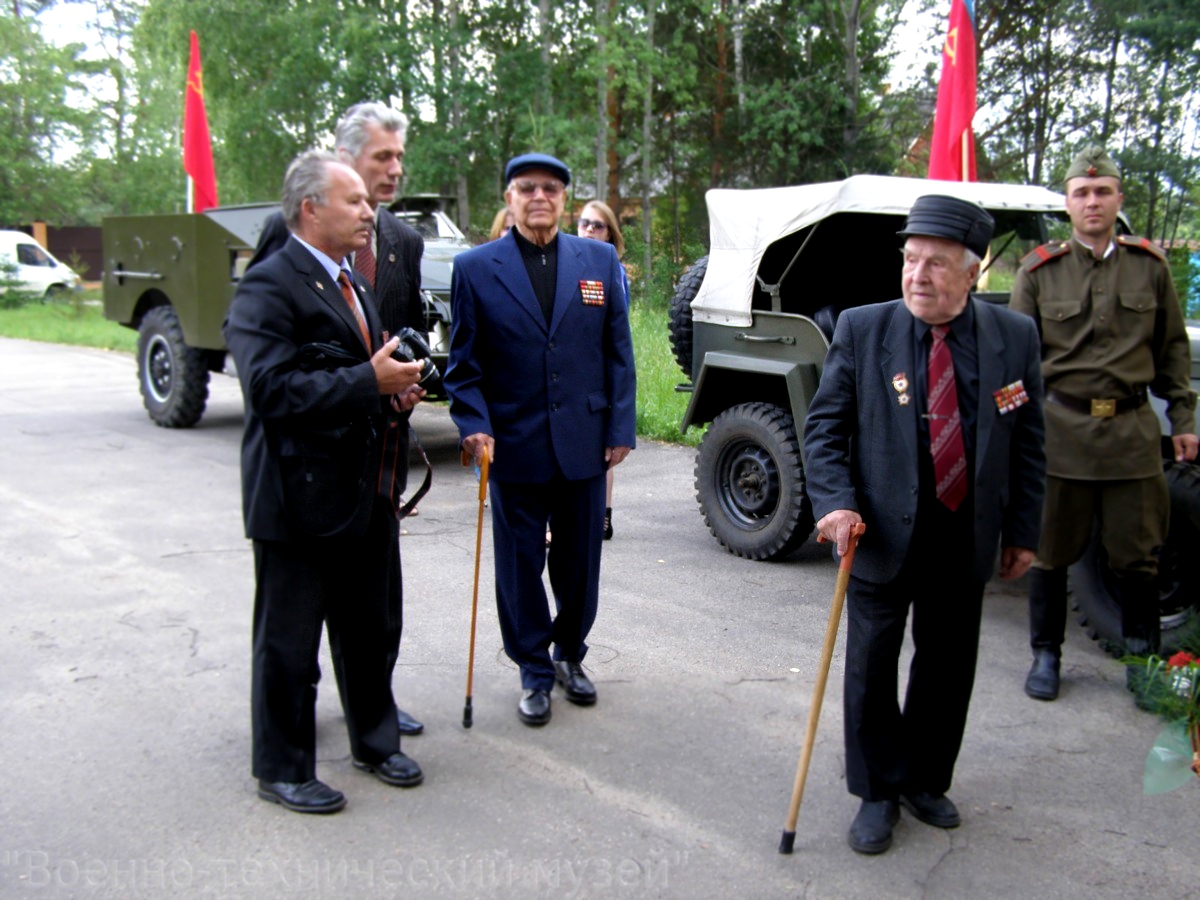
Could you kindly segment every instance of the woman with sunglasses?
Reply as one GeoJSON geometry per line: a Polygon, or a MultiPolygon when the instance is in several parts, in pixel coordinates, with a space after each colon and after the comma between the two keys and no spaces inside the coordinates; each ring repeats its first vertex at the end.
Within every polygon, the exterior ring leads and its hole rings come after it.
{"type": "MultiPolygon", "coordinates": [[[[594,200],[587,203],[581,213],[577,225],[577,233],[580,237],[602,241],[612,244],[619,259],[623,254],[625,245],[618,221],[612,209],[602,201],[594,200]]],[[[612,500],[614,469],[610,467],[607,471],[606,492],[606,507],[604,519],[603,536],[606,541],[613,537],[612,517],[612,500]]],[[[628,280],[622,263],[622,275],[627,299],[629,295],[628,280]]]]}

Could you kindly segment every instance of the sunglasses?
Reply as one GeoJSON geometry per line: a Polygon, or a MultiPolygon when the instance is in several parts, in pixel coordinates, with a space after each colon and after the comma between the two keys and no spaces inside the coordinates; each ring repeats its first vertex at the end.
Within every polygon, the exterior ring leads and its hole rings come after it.
{"type": "Polygon", "coordinates": [[[555,180],[542,182],[538,182],[530,180],[513,181],[512,187],[523,196],[533,197],[540,188],[545,197],[551,198],[556,197],[565,189],[563,183],[555,180]]]}
{"type": "Polygon", "coordinates": [[[581,218],[578,221],[578,227],[581,231],[585,230],[606,231],[608,226],[604,221],[581,218]]]}

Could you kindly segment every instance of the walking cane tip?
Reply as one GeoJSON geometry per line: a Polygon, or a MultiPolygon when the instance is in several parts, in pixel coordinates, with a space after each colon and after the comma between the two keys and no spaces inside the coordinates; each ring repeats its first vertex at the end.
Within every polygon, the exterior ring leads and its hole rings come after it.
{"type": "Polygon", "coordinates": [[[465,729],[471,729],[473,722],[472,709],[470,701],[464,706],[462,724],[465,729]]]}
{"type": "Polygon", "coordinates": [[[784,830],[782,834],[778,852],[782,854],[788,855],[793,853],[796,832],[784,830]]]}

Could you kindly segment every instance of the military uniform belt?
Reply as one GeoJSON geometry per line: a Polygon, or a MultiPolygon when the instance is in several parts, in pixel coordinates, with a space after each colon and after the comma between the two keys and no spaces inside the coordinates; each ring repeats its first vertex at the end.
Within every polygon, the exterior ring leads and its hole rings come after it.
{"type": "Polygon", "coordinates": [[[1046,395],[1049,400],[1073,410],[1096,417],[1110,417],[1139,408],[1147,401],[1147,395],[1144,388],[1133,395],[1117,399],[1096,399],[1082,398],[1053,389],[1048,389],[1046,395]]]}

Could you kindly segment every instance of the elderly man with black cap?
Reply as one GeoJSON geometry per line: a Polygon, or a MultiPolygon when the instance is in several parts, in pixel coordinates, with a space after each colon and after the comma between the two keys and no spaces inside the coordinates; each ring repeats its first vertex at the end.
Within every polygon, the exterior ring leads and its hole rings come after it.
{"type": "Polygon", "coordinates": [[[1164,253],[1146,239],[1113,234],[1122,202],[1120,171],[1101,146],[1089,146],[1074,159],[1065,176],[1066,206],[1074,230],[1071,240],[1040,246],[1024,260],[1012,293],[1011,308],[1035,318],[1042,336],[1042,371],[1046,383],[1047,471],[1046,503],[1037,561],[1030,574],[1029,598],[1033,663],[1024,688],[1030,698],[1049,701],[1058,697],[1067,603],[1067,567],[1081,558],[1092,536],[1093,522],[1099,518],[1101,540],[1116,580],[1125,652],[1142,656],[1159,651],[1160,623],[1157,560],[1167,533],[1170,508],[1157,417],[1147,401],[1147,389],[1167,402],[1174,458],[1181,462],[1197,458],[1195,398],[1189,387],[1190,351],[1181,311],[1164,253]]]}
{"type": "Polygon", "coordinates": [[[452,280],[453,325],[445,384],[464,451],[479,461],[485,449],[489,456],[498,615],[506,653],[519,667],[523,691],[517,714],[526,725],[543,726],[551,717],[550,693],[557,679],[569,701],[584,706],[596,703],[596,689],[583,669],[587,636],[597,614],[606,470],[622,461],[635,444],[635,372],[622,268],[611,245],[558,232],[571,172],[553,156],[533,153],[514,158],[505,166],[506,200],[515,224],[505,236],[456,257],[452,280]],[[541,575],[547,567],[557,615],[552,616],[541,575]],[[544,534],[552,517],[555,538],[547,553],[544,534]]]}
{"type": "Polygon", "coordinates": [[[850,847],[861,853],[881,853],[890,846],[901,803],[921,822],[943,828],[957,827],[962,819],[947,796],[965,727],[977,657],[983,590],[997,566],[1001,579],[1019,578],[1032,562],[1038,541],[1044,475],[1042,395],[1037,332],[1027,318],[970,297],[993,231],[992,217],[978,205],[949,196],[922,196],[914,203],[903,231],[902,300],[849,309],[840,316],[805,428],[807,488],[822,536],[844,554],[852,526],[866,523],[847,594],[848,620],[844,697],[847,785],[863,802],[849,832],[850,847]],[[910,606],[914,651],[903,707],[898,703],[898,663],[910,606]]]}

